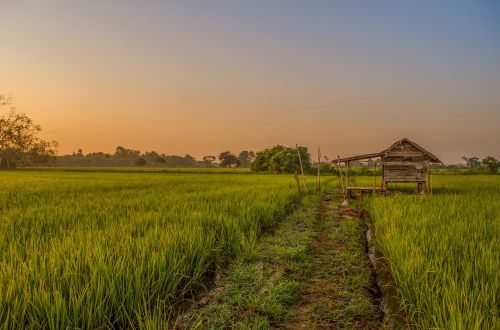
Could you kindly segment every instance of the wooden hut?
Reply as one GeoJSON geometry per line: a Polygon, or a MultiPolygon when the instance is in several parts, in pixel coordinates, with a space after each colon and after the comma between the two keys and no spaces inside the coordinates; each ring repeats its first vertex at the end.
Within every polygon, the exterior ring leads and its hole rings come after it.
{"type": "Polygon", "coordinates": [[[372,191],[386,191],[388,182],[412,182],[417,184],[417,188],[419,193],[424,191],[431,192],[432,188],[429,168],[432,163],[442,163],[437,157],[414,142],[406,138],[404,138],[396,142],[386,149],[380,152],[336,159],[333,163],[341,167],[343,163],[347,174],[351,162],[369,160],[374,164],[374,184],[370,187],[355,187],[349,185],[348,175],[346,175],[346,192],[351,197],[352,191],[357,190],[361,192],[372,191]],[[376,184],[375,171],[378,163],[382,168],[382,178],[380,188],[376,184]]]}

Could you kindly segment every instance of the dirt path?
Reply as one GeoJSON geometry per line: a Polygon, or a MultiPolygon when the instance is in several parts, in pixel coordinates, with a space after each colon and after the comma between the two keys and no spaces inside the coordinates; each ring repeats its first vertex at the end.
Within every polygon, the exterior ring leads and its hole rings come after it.
{"type": "Polygon", "coordinates": [[[309,250],[312,266],[302,285],[302,291],[298,300],[292,305],[285,321],[277,325],[276,328],[287,329],[350,329],[354,328],[373,329],[378,329],[381,325],[382,314],[378,306],[378,292],[374,283],[370,265],[365,249],[362,224],[357,211],[349,208],[341,209],[336,207],[334,202],[323,200],[316,211],[316,220],[313,225],[314,239],[309,250]]]}
{"type": "Polygon", "coordinates": [[[340,194],[335,194],[333,199],[327,196],[309,195],[303,198],[301,207],[283,220],[275,231],[262,235],[251,254],[234,262],[220,273],[220,277],[213,289],[192,306],[191,310],[180,318],[177,323],[177,328],[213,329],[349,329],[357,328],[368,329],[377,329],[381,327],[382,313],[379,307],[378,296],[371,266],[365,248],[365,233],[359,212],[354,209],[337,207],[340,203],[340,194]]]}

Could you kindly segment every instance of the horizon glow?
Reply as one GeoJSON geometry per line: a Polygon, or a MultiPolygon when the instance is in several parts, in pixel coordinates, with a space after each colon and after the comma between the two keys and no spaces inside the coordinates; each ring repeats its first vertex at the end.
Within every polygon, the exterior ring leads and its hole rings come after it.
{"type": "Polygon", "coordinates": [[[43,138],[59,141],[59,154],[69,154],[80,148],[85,152],[113,152],[117,146],[169,154],[201,156],[226,151],[259,150],[278,144],[307,146],[314,159],[319,144],[323,155],[333,158],[383,150],[399,138],[408,137],[448,163],[460,162],[462,156],[500,156],[500,3],[493,1],[420,1],[416,2],[378,1],[276,1],[143,1],[7,1],[0,2],[0,94],[12,96],[17,109],[28,114],[43,127],[43,138]]]}

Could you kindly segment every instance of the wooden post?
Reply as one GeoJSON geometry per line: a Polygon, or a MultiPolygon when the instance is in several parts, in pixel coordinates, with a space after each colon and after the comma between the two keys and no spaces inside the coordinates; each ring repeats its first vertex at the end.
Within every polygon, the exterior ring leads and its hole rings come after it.
{"type": "Polygon", "coordinates": [[[342,174],[340,162],[340,157],[338,154],[338,160],[337,162],[339,174],[341,180],[342,190],[344,197],[344,201],[346,198],[346,189],[344,189],[343,175],[342,174]]]}
{"type": "Polygon", "coordinates": [[[430,194],[432,195],[433,193],[432,187],[431,172],[429,168],[428,173],[429,189],[430,194]]]}
{"type": "Polygon", "coordinates": [[[300,182],[298,177],[297,170],[294,171],[294,176],[297,186],[298,192],[300,193],[301,191],[300,182]]]}
{"type": "Polygon", "coordinates": [[[299,162],[300,164],[302,177],[303,181],[304,191],[307,191],[307,188],[306,187],[304,174],[303,167],[301,159],[301,156],[299,150],[298,144],[296,144],[297,154],[298,152],[299,162]]]}
{"type": "Polygon", "coordinates": [[[384,166],[383,164],[381,167],[382,172],[382,176],[381,181],[382,179],[381,185],[382,191],[386,191],[386,185],[384,171],[385,173],[384,166]]]}
{"type": "Polygon", "coordinates": [[[374,164],[373,175],[373,194],[375,194],[376,182],[376,173],[377,163],[375,160],[374,164]]]}
{"type": "Polygon", "coordinates": [[[349,162],[346,162],[346,190],[349,185],[349,172],[348,174],[349,168],[349,162]]]}
{"type": "Polygon", "coordinates": [[[321,154],[320,147],[318,144],[318,160],[317,177],[318,191],[322,190],[321,189],[320,169],[321,161],[321,154]]]}

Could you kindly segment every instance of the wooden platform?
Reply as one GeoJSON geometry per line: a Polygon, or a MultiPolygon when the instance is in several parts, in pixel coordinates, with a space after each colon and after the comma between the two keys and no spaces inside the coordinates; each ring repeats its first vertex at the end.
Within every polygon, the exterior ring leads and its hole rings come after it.
{"type": "Polygon", "coordinates": [[[357,191],[362,195],[366,193],[383,192],[384,190],[379,186],[374,187],[372,186],[348,186],[346,189],[347,195],[349,198],[353,198],[353,192],[357,191]]]}
{"type": "Polygon", "coordinates": [[[347,190],[366,191],[370,191],[370,192],[375,190],[376,191],[382,191],[382,188],[379,186],[374,187],[372,186],[350,186],[352,187],[347,187],[347,190]]]}

